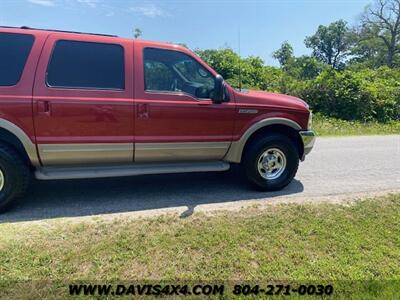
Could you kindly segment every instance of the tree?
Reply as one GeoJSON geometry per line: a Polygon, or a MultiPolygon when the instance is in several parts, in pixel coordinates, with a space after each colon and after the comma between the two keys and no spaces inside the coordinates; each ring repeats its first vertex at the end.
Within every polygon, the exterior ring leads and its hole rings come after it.
{"type": "Polygon", "coordinates": [[[223,49],[213,49],[199,50],[195,50],[196,54],[198,55],[215,70],[221,75],[222,75],[224,79],[232,79],[238,77],[241,57],[230,48],[225,48],[223,49]]]}
{"type": "Polygon", "coordinates": [[[367,7],[362,17],[361,24],[362,22],[361,34],[365,40],[377,38],[382,41],[386,49],[386,65],[391,68],[394,67],[395,55],[400,52],[400,0],[376,0],[375,4],[367,7]]]}
{"type": "Polygon", "coordinates": [[[142,36],[142,32],[140,28],[135,28],[134,31],[134,38],[137,39],[142,36]]]}
{"type": "Polygon", "coordinates": [[[285,67],[293,57],[293,47],[286,41],[284,41],[279,49],[272,53],[273,58],[278,60],[281,66],[281,67],[285,67]]]}
{"type": "Polygon", "coordinates": [[[382,66],[386,65],[386,60],[387,52],[386,47],[382,40],[376,37],[371,36],[367,31],[367,33],[362,29],[356,29],[354,33],[355,42],[351,50],[351,58],[348,63],[349,67],[357,69],[370,68],[378,68],[382,66]]]}
{"type": "Polygon", "coordinates": [[[263,87],[266,70],[265,67],[264,62],[260,57],[252,56],[246,58],[242,58],[230,48],[224,48],[220,49],[195,50],[196,54],[198,55],[234,87],[254,88],[258,89],[263,87]]]}
{"type": "Polygon", "coordinates": [[[308,80],[316,78],[324,69],[326,69],[327,65],[319,61],[314,57],[304,55],[302,56],[293,58],[287,66],[286,71],[289,75],[297,79],[302,80],[308,80]]]}
{"type": "Polygon", "coordinates": [[[316,33],[312,36],[306,37],[305,42],[306,47],[313,49],[313,56],[319,60],[330,65],[334,68],[338,68],[341,67],[347,55],[351,45],[351,37],[350,32],[345,21],[341,20],[329,24],[328,26],[320,25],[316,33]]]}

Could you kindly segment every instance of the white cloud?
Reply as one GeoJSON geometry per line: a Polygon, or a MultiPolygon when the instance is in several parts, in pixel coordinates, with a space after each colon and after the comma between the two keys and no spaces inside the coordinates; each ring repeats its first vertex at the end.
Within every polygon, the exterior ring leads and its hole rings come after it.
{"type": "Polygon", "coordinates": [[[78,3],[81,3],[86,5],[92,8],[96,8],[98,3],[98,0],[77,0],[78,3]]]}
{"type": "Polygon", "coordinates": [[[33,4],[44,6],[51,7],[51,6],[55,6],[55,2],[52,0],[29,0],[27,1],[33,4]]]}
{"type": "Polygon", "coordinates": [[[169,14],[161,8],[151,3],[146,3],[144,4],[139,6],[131,7],[130,6],[129,11],[139,14],[143,15],[143,16],[152,18],[157,17],[162,17],[169,16],[169,14]]]}
{"type": "Polygon", "coordinates": [[[127,11],[139,15],[146,17],[152,18],[159,17],[167,17],[171,16],[169,13],[159,6],[151,2],[144,2],[128,8],[123,9],[111,4],[98,0],[26,0],[26,1],[36,5],[50,7],[63,4],[64,7],[75,8],[81,6],[86,6],[89,8],[98,10],[105,14],[107,17],[111,17],[115,15],[118,11],[127,11]]]}
{"type": "Polygon", "coordinates": [[[115,15],[115,12],[114,11],[111,11],[107,12],[105,16],[107,17],[111,17],[115,15]]]}

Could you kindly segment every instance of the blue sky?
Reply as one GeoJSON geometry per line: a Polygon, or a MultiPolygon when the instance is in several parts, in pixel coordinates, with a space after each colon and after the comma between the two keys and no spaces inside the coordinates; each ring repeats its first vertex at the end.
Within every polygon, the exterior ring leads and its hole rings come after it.
{"type": "Polygon", "coordinates": [[[303,43],[305,36],[313,34],[320,24],[326,24],[342,18],[353,25],[363,10],[372,0],[257,0],[213,0],[187,0],[141,1],[125,0],[0,0],[0,25],[17,26],[23,25],[32,27],[114,34],[124,37],[133,37],[133,29],[139,27],[143,32],[143,39],[172,42],[185,43],[191,48],[217,48],[228,46],[236,50],[238,49],[238,35],[240,27],[241,56],[259,55],[269,64],[277,65],[271,56],[272,52],[286,39],[293,45],[296,55],[309,54],[310,50],[306,48],[303,43]]]}

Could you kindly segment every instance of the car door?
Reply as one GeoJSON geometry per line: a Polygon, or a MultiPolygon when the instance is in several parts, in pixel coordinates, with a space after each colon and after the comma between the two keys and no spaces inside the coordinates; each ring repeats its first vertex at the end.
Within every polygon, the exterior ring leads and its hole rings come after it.
{"type": "Polygon", "coordinates": [[[136,116],[135,129],[135,161],[139,162],[152,161],[196,161],[219,160],[225,156],[231,144],[234,121],[235,104],[233,99],[222,103],[216,103],[211,100],[216,73],[188,51],[171,49],[149,45],[144,42],[135,42],[135,61],[144,65],[135,69],[136,116]]]}
{"type": "Polygon", "coordinates": [[[133,163],[134,106],[133,99],[133,41],[108,37],[72,34],[55,33],[50,35],[47,40],[38,65],[33,94],[34,123],[39,155],[41,162],[44,166],[55,165],[125,163],[133,163]]]}

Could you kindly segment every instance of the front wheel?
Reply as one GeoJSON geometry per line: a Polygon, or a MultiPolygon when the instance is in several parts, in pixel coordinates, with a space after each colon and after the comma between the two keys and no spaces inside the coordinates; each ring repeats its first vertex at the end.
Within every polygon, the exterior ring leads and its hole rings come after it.
{"type": "Polygon", "coordinates": [[[247,178],[258,190],[270,191],[279,190],[288,185],[292,180],[296,174],[299,163],[299,157],[295,144],[287,137],[282,135],[274,134],[273,135],[267,136],[255,141],[251,144],[249,146],[244,154],[243,164],[247,178]]]}

